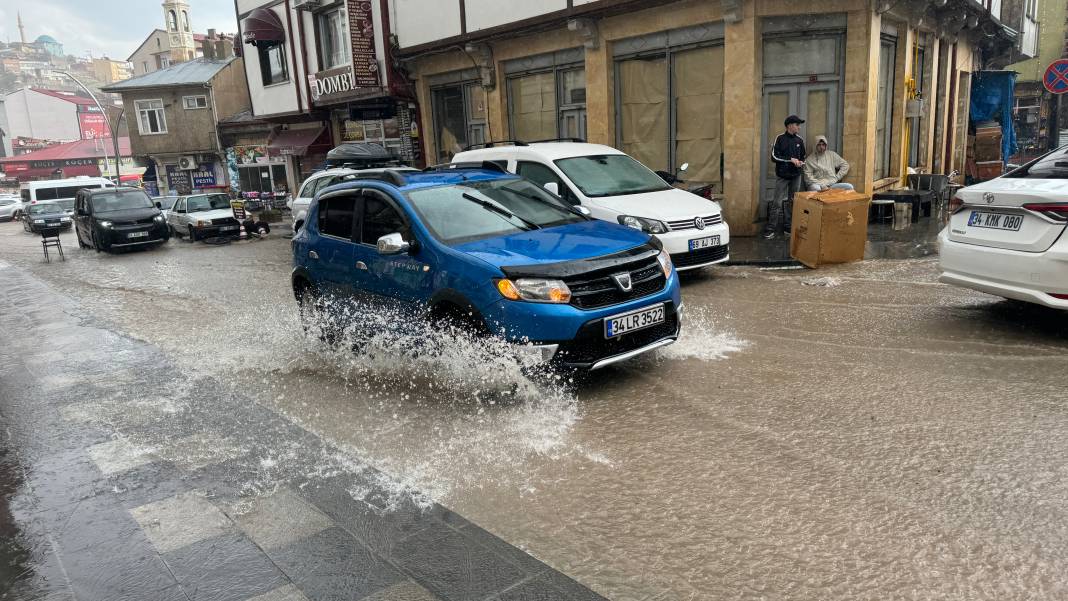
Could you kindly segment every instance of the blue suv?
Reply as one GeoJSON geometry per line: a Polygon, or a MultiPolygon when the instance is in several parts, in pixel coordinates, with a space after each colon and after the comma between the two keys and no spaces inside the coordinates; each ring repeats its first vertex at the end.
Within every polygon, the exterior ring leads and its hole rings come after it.
{"type": "Polygon", "coordinates": [[[310,206],[306,224],[293,239],[294,268],[291,285],[304,314],[330,297],[395,307],[399,304],[429,316],[453,319],[478,330],[517,343],[517,352],[534,352],[539,359],[571,367],[596,369],[675,342],[680,332],[681,302],[679,280],[668,255],[656,240],[638,230],[594,219],[527,180],[503,172],[492,162],[474,165],[453,165],[422,172],[387,171],[353,178],[320,191],[310,206]]]}

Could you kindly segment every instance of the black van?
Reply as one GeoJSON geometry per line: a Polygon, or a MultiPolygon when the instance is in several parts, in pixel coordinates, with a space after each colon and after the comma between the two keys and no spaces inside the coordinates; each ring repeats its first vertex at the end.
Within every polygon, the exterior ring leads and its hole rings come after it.
{"type": "Polygon", "coordinates": [[[77,193],[75,201],[75,228],[80,248],[94,248],[97,252],[118,249],[159,245],[168,241],[170,234],[163,214],[143,189],[127,187],[100,189],[83,189],[77,193]]]}

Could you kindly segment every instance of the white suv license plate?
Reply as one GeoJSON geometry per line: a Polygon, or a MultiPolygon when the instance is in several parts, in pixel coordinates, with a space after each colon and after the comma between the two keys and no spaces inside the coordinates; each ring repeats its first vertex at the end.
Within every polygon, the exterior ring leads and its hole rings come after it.
{"type": "Polygon", "coordinates": [[[1022,225],[1023,219],[1023,215],[977,211],[972,211],[968,221],[968,226],[992,229],[997,229],[1011,231],[1019,231],[1022,225]]]}
{"type": "Polygon", "coordinates": [[[129,238],[137,238],[148,237],[148,232],[132,232],[127,234],[128,239],[129,238]]]}
{"type": "Polygon", "coordinates": [[[720,244],[720,236],[718,235],[713,236],[689,240],[689,250],[692,251],[704,249],[721,245],[720,244]]]}
{"type": "Polygon", "coordinates": [[[657,325],[665,321],[665,305],[661,304],[631,312],[604,318],[604,329],[606,338],[614,338],[642,329],[657,325]]]}

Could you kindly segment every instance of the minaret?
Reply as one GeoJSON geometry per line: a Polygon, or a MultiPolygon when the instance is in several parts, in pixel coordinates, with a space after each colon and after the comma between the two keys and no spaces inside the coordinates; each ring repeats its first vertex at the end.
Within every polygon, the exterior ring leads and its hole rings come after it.
{"type": "Polygon", "coordinates": [[[21,17],[20,11],[17,15],[17,19],[18,27],[20,34],[21,43],[26,45],[25,29],[21,17]]]}
{"type": "Polygon", "coordinates": [[[192,60],[196,56],[194,42],[189,15],[189,9],[187,0],[164,0],[163,4],[164,20],[170,44],[171,63],[178,63],[192,60]]]}

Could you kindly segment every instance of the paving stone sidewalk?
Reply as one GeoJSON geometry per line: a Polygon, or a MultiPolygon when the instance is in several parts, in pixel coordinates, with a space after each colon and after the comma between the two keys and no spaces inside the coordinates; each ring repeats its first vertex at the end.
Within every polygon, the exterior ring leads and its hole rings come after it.
{"type": "Polygon", "coordinates": [[[421,505],[391,485],[388,478],[281,416],[209,378],[183,375],[156,347],[115,334],[78,311],[77,307],[25,273],[0,261],[0,304],[20,310],[0,313],[0,360],[6,367],[0,385],[0,485],[0,531],[7,541],[0,551],[0,598],[61,600],[304,601],[332,600],[451,601],[602,600],[599,595],[439,504],[421,505]]]}

